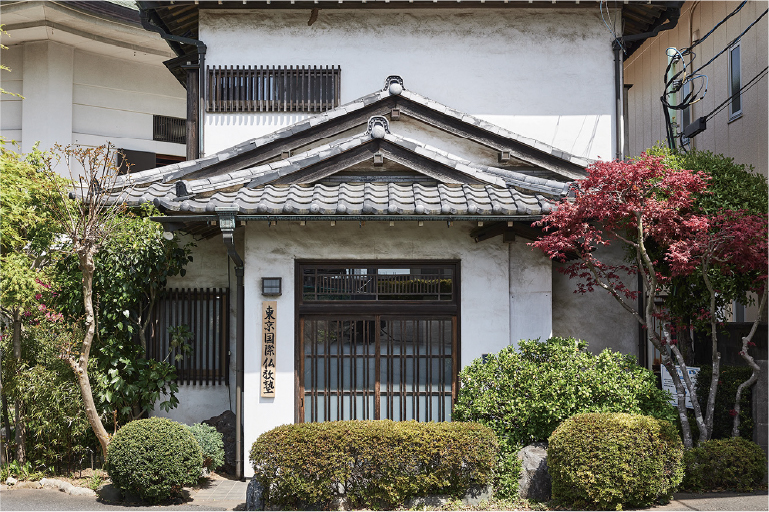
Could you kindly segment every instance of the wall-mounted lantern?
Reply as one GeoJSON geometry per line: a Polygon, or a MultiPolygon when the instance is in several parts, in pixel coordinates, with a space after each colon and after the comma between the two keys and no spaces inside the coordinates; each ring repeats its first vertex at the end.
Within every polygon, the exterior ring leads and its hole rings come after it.
{"type": "Polygon", "coordinates": [[[267,296],[278,296],[282,295],[282,277],[262,277],[262,295],[267,296]]]}

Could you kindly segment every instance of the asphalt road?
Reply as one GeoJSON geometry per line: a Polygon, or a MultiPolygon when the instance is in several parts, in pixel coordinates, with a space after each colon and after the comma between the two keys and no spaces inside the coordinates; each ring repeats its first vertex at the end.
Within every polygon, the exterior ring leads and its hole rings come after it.
{"type": "MultiPolygon", "coordinates": [[[[190,503],[178,505],[154,506],[111,505],[97,501],[95,497],[72,496],[58,490],[40,489],[16,489],[0,491],[0,511],[64,511],[121,510],[125,512],[142,511],[184,511],[229,510],[223,506],[218,508],[206,503],[198,505],[190,503]]],[[[764,491],[757,493],[714,493],[698,494],[678,493],[669,504],[646,509],[654,512],[663,511],[769,511],[769,495],[764,491]]]]}
{"type": "Polygon", "coordinates": [[[158,511],[162,510],[183,511],[227,510],[228,509],[188,504],[157,506],[149,506],[113,505],[100,502],[96,498],[87,496],[73,496],[57,490],[45,489],[15,489],[0,491],[0,510],[4,511],[77,511],[81,510],[86,511],[102,510],[107,511],[158,511]]]}

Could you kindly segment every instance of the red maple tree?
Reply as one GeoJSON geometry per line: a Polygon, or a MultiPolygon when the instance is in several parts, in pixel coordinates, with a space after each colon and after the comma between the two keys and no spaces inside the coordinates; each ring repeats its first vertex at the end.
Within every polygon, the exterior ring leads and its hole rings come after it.
{"type": "Polygon", "coordinates": [[[556,210],[537,223],[546,234],[531,245],[540,249],[552,259],[564,262],[575,256],[574,262],[558,269],[567,276],[580,279],[576,292],[583,293],[599,288],[606,290],[646,329],[648,339],[661,355],[661,361],[670,374],[676,389],[678,410],[683,432],[685,446],[692,447],[693,441],[686,411],[685,396],[688,388],[702,442],[707,431],[693,384],[689,378],[683,357],[672,339],[666,323],[661,335],[651,328],[655,319],[665,317],[654,301],[663,292],[664,278],[658,270],[659,262],[652,259],[649,242],[666,248],[679,241],[695,239],[710,228],[707,216],[693,213],[693,196],[706,190],[708,176],[702,172],[672,169],[663,164],[662,158],[644,154],[636,160],[628,161],[599,162],[588,167],[588,177],[576,181],[569,197],[561,202],[556,210]],[[619,242],[630,249],[632,263],[613,262],[598,249],[619,242]],[[635,290],[625,284],[621,278],[637,274],[642,277],[643,291],[635,290]],[[639,293],[644,293],[644,313],[637,312],[635,303],[639,293]],[[682,369],[684,383],[678,378],[674,358],[682,369]]]}

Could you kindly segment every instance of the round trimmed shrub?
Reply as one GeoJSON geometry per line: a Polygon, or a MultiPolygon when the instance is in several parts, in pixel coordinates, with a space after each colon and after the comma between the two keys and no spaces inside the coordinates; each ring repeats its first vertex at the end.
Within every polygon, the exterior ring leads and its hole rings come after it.
{"type": "Polygon", "coordinates": [[[214,471],[223,465],[225,455],[222,434],[217,431],[215,427],[205,424],[198,423],[186,427],[190,432],[198,443],[202,451],[203,459],[203,466],[210,471],[214,471]]]}
{"type": "Polygon", "coordinates": [[[725,490],[750,491],[761,485],[767,473],[767,459],[762,449],[756,444],[739,436],[735,438],[720,439],[707,441],[686,452],[684,457],[685,469],[685,475],[682,486],[685,489],[695,491],[725,490]]]}
{"type": "Polygon", "coordinates": [[[115,434],[109,446],[105,467],[114,485],[123,491],[132,493],[150,502],[157,502],[180,495],[182,487],[196,484],[201,473],[203,461],[201,449],[193,436],[182,424],[161,417],[154,417],[128,423],[115,434]]]}
{"type": "Polygon", "coordinates": [[[516,455],[521,448],[530,443],[547,440],[559,424],[575,414],[593,412],[622,412],[648,415],[674,422],[677,416],[675,408],[669,404],[669,394],[657,388],[655,374],[637,365],[634,358],[607,349],[596,355],[587,351],[587,343],[570,338],[553,337],[545,341],[533,340],[521,340],[517,349],[508,347],[483,359],[477,359],[460,373],[460,388],[453,414],[454,421],[473,421],[486,425],[497,434],[500,444],[499,470],[495,482],[495,494],[507,498],[517,497],[518,481],[521,465],[516,455]]]}
{"type": "Polygon", "coordinates": [[[625,506],[644,507],[659,501],[667,501],[683,479],[683,446],[676,428],[669,422],[647,416],[622,413],[590,413],[577,415],[563,422],[553,433],[549,440],[548,453],[548,467],[552,481],[552,493],[554,501],[579,509],[617,510],[625,506]]]}

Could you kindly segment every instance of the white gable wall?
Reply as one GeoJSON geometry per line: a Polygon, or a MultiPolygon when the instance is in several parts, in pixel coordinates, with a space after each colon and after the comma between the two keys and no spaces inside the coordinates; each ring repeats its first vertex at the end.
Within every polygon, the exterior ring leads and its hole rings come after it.
{"type": "MultiPolygon", "coordinates": [[[[208,47],[206,65],[275,65],[341,65],[341,102],[346,103],[382,88],[387,75],[396,74],[403,78],[405,87],[439,102],[579,156],[609,159],[613,157],[613,59],[609,35],[596,9],[381,10],[321,10],[315,24],[308,26],[309,10],[222,11],[200,9],[200,38],[208,47]]],[[[205,152],[209,154],[302,120],[306,114],[210,114],[206,115],[205,152]]]]}

